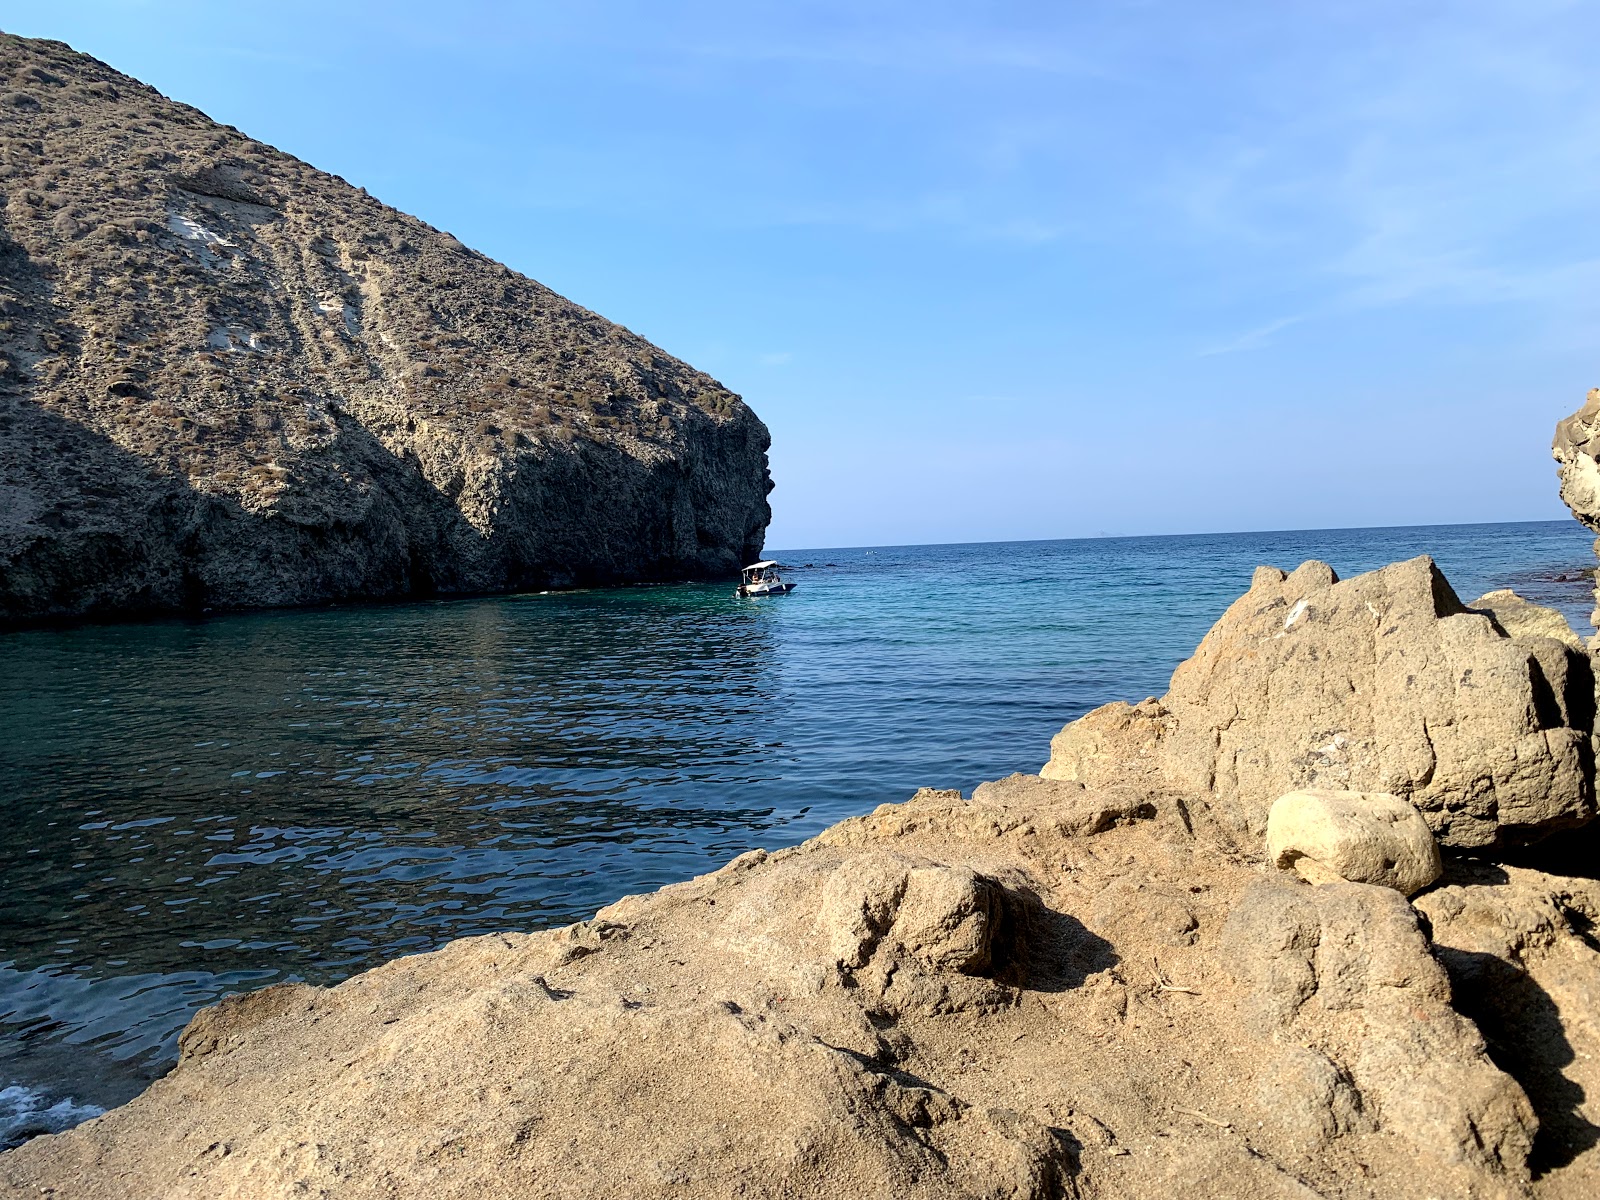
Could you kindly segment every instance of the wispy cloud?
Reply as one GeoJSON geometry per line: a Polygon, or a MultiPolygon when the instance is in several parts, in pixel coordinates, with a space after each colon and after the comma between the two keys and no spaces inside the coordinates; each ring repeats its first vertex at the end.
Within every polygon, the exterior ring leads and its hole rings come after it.
{"type": "Polygon", "coordinates": [[[1255,350],[1270,344],[1276,334],[1287,328],[1300,323],[1308,319],[1306,315],[1296,315],[1277,319],[1223,343],[1201,350],[1200,357],[1207,357],[1255,350]]]}
{"type": "Polygon", "coordinates": [[[697,56],[750,63],[787,63],[821,65],[922,75],[980,71],[1013,71],[1084,78],[1105,78],[1111,74],[1105,61],[1072,49],[1060,40],[1027,42],[1013,37],[977,34],[970,30],[908,32],[897,23],[840,35],[820,35],[806,28],[775,37],[770,29],[757,36],[678,43],[675,50],[697,56]]]}
{"type": "Polygon", "coordinates": [[[1272,321],[1206,353],[1256,349],[1282,328],[1322,313],[1440,304],[1563,304],[1593,283],[1600,243],[1587,216],[1600,202],[1600,108],[1591,97],[1576,38],[1562,36],[1557,18],[1578,10],[1561,4],[1535,15],[1515,5],[1480,4],[1473,21],[1413,15],[1402,35],[1337,55],[1270,62],[1245,77],[1232,129],[1199,139],[1174,158],[1152,200],[1180,218],[1173,236],[1189,236],[1210,255],[1227,254],[1235,286],[1255,291],[1258,306],[1313,302],[1300,316],[1272,321]]]}

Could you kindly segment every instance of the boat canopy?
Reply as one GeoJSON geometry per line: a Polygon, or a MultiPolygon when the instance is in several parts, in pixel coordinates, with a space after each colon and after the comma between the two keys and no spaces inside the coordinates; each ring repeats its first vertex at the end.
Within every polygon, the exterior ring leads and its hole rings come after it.
{"type": "Polygon", "coordinates": [[[744,571],[749,571],[768,568],[774,568],[780,565],[778,562],[771,560],[763,560],[763,561],[755,563],[743,568],[744,571]]]}

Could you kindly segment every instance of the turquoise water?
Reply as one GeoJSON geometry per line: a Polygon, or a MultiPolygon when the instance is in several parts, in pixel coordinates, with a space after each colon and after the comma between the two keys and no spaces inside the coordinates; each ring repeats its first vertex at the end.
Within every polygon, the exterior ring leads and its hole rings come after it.
{"type": "Polygon", "coordinates": [[[170,1063],[176,1034],[193,1010],[229,992],[292,978],[325,982],[464,934],[567,923],[618,897],[706,870],[751,847],[791,844],[844,817],[926,786],[961,788],[1043,763],[1053,732],[1097,703],[1153,695],[1262,561],[1288,567],[1315,555],[1346,574],[1431,551],[1466,599],[1501,585],[1564,608],[1587,633],[1590,536],[1574,522],[779,552],[799,588],[788,597],[741,602],[721,583],[259,614],[0,635],[0,795],[9,835],[0,841],[5,907],[0,916],[0,1134],[64,1125],[133,1093],[170,1063]]]}

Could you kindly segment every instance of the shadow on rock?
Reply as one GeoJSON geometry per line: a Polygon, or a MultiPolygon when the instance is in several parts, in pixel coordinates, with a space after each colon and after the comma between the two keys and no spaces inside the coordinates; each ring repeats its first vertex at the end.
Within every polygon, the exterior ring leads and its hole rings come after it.
{"type": "Polygon", "coordinates": [[[1007,897],[1012,918],[1011,944],[1005,948],[1006,969],[998,977],[1002,981],[1033,992],[1058,993],[1078,988],[1090,976],[1117,965],[1119,959],[1110,942],[1093,932],[1072,915],[1049,908],[1032,892],[1021,888],[1008,890],[1007,897]]]}
{"type": "Polygon", "coordinates": [[[1456,993],[1456,1008],[1475,1022],[1485,1038],[1490,1059],[1523,1087],[1540,1121],[1528,1163],[1535,1178],[1566,1165],[1600,1142],[1600,1129],[1584,1117],[1581,1110],[1587,1093],[1563,1071],[1576,1060],[1575,1052],[1566,1035],[1560,1010],[1551,996],[1528,974],[1494,954],[1439,947],[1438,955],[1450,974],[1456,993]]]}

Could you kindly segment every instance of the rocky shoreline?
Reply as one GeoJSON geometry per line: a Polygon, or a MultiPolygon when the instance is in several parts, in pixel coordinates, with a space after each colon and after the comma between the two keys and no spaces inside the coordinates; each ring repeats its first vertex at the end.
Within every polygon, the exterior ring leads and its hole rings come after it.
{"type": "MultiPolygon", "coordinates": [[[[1560,614],[1503,591],[1464,604],[1429,558],[1342,580],[1323,562],[1260,570],[1157,699],[1101,707],[1061,730],[1043,770],[882,806],[788,850],[747,853],[712,874],[619,902],[564,929],[467,938],[321,988],[286,984],[231,998],[192,1019],[170,1073],[124,1107],[0,1155],[0,1194],[95,1200],[310,1197],[905,1197],[1040,1200],[1063,1197],[1574,1198],[1600,1195],[1600,850],[1595,839],[1596,673],[1591,652],[1560,614]]],[[[735,395],[648,344],[335,179],[213,123],[64,46],[2,37],[0,320],[0,622],[726,572],[758,551],[768,518],[767,431],[735,395]]],[[[1600,391],[1557,434],[1565,499],[1600,532],[1600,391]]]]}
{"type": "Polygon", "coordinates": [[[286,985],[226,1000],[190,1023],[176,1068],[126,1107],[0,1156],[0,1184],[15,1194],[84,1197],[462,1196],[1391,1197],[1581,1197],[1600,1189],[1600,890],[1592,863],[1570,875],[1532,865],[1566,853],[1593,812],[1594,675],[1565,618],[1500,592],[1464,605],[1426,557],[1339,582],[1322,563],[1260,572],[1157,700],[1100,709],[1063,729],[1044,772],[982,784],[970,798],[933,790],[842,823],[795,849],[748,853],[712,875],[619,902],[563,930],[472,938],[374,969],[329,989],[286,985]]]}

